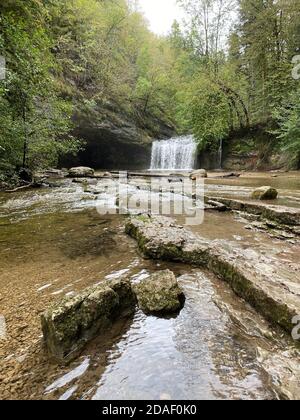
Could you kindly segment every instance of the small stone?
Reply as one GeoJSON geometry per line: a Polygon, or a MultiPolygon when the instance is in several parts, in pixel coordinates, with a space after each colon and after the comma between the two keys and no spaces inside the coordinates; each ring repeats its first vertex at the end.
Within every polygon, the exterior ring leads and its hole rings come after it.
{"type": "Polygon", "coordinates": [[[160,396],[160,400],[163,401],[167,401],[172,400],[172,398],[170,394],[166,393],[162,393],[160,396]]]}
{"type": "Polygon", "coordinates": [[[18,332],[21,332],[28,328],[28,324],[22,324],[24,325],[20,325],[18,328],[18,332]]]}
{"type": "Polygon", "coordinates": [[[1,315],[0,316],[0,341],[2,340],[6,340],[7,336],[7,331],[5,317],[1,315]]]}
{"type": "Polygon", "coordinates": [[[16,356],[16,361],[21,364],[26,360],[27,356],[25,353],[24,355],[17,357],[16,356]]]}

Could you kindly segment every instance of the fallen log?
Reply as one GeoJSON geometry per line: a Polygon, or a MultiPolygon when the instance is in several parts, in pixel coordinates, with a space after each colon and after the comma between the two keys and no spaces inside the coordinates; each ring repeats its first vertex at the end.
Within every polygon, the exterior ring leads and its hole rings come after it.
{"type": "Polygon", "coordinates": [[[45,185],[43,181],[34,181],[32,182],[22,186],[20,186],[14,189],[10,190],[7,190],[4,192],[9,193],[13,193],[27,189],[32,188],[40,188],[44,186],[45,185]]]}
{"type": "Polygon", "coordinates": [[[31,184],[24,185],[11,190],[7,190],[4,192],[9,193],[14,193],[22,190],[27,189],[32,187],[34,183],[29,183],[31,184]]]}

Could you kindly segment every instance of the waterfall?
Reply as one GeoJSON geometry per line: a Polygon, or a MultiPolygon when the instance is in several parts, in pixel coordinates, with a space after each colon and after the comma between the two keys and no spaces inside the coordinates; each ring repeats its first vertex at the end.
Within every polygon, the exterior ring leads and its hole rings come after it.
{"type": "Polygon", "coordinates": [[[222,140],[221,138],[220,143],[218,154],[219,164],[219,169],[222,169],[223,157],[223,139],[222,140]]]}
{"type": "Polygon", "coordinates": [[[197,146],[194,140],[193,136],[181,136],[183,137],[172,138],[168,140],[160,141],[155,141],[152,147],[151,170],[192,170],[194,167],[196,155],[197,146]]]}

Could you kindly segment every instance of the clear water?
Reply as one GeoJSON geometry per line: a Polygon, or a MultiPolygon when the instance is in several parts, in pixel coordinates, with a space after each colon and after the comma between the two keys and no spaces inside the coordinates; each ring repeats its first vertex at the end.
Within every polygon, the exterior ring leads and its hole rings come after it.
{"type": "MultiPolygon", "coordinates": [[[[8,340],[0,341],[0,377],[5,378],[0,384],[0,399],[92,399],[96,400],[127,399],[273,399],[277,396],[257,357],[258,348],[267,351],[271,356],[277,354],[279,343],[261,333],[258,327],[262,322],[263,332],[269,328],[258,315],[232,292],[228,285],[206,272],[184,265],[146,260],[137,252],[136,242],[124,234],[124,216],[100,215],[96,210],[99,201],[106,200],[114,206],[115,202],[105,195],[102,181],[89,186],[88,190],[97,189],[100,194],[94,195],[79,184],[64,180],[59,188],[24,191],[10,195],[0,194],[0,289],[1,313],[5,316],[8,340]],[[55,365],[49,361],[41,345],[40,314],[52,303],[105,279],[113,279],[125,275],[136,283],[155,271],[166,268],[173,269],[187,298],[185,307],[177,317],[168,319],[147,317],[138,311],[133,318],[116,324],[112,329],[88,345],[79,359],[66,367],[55,365]]],[[[291,277],[290,287],[294,288],[298,277],[299,246],[275,240],[262,233],[246,230],[244,225],[231,214],[206,213],[204,224],[192,229],[194,233],[211,240],[218,239],[242,248],[245,252],[260,251],[273,263],[266,265],[265,270],[289,270],[291,277]]],[[[258,178],[241,178],[230,180],[207,179],[205,189],[231,196],[249,193],[250,187],[267,184],[271,181],[279,188],[282,196],[288,194],[297,199],[299,192],[299,177],[281,176],[274,178],[267,174],[258,178]]],[[[139,180],[135,180],[127,187],[131,192],[139,180]]],[[[282,347],[285,352],[288,347],[283,339],[282,347]]],[[[142,194],[142,180],[139,187],[142,194]]]]}

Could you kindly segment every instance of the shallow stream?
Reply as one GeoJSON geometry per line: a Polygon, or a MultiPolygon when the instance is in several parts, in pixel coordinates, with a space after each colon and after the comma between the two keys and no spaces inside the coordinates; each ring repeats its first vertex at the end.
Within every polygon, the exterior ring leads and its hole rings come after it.
{"type": "MultiPolygon", "coordinates": [[[[95,208],[98,201],[107,197],[87,191],[87,187],[63,179],[56,188],[20,192],[10,195],[0,193],[0,315],[5,316],[6,336],[0,339],[0,398],[5,399],[158,399],[273,399],[279,397],[258,360],[258,349],[275,353],[289,342],[281,333],[273,330],[243,301],[235,296],[228,286],[207,272],[180,264],[163,263],[145,260],[136,249],[136,243],[124,234],[125,215],[100,215],[95,208]],[[137,282],[154,271],[170,267],[176,274],[187,298],[185,307],[177,317],[166,319],[147,317],[138,310],[133,319],[117,323],[110,332],[89,344],[80,357],[69,366],[61,367],[49,362],[41,345],[41,333],[39,315],[53,302],[77,292],[104,279],[113,279],[124,275],[137,282]]],[[[292,280],[299,275],[298,266],[299,246],[274,239],[265,234],[245,229],[245,223],[231,214],[207,213],[203,225],[191,228],[195,232],[212,240],[219,239],[243,247],[247,253],[255,249],[268,255],[281,270],[292,268],[292,280]]],[[[251,178],[243,180],[207,180],[206,189],[230,196],[245,196],[253,185],[265,183],[251,178]]],[[[283,201],[297,206],[300,199],[300,183],[298,177],[291,181],[272,178],[277,186],[281,184],[283,201]]],[[[92,189],[102,189],[100,180],[92,189]]],[[[136,182],[129,188],[135,188],[136,182]]]]}

